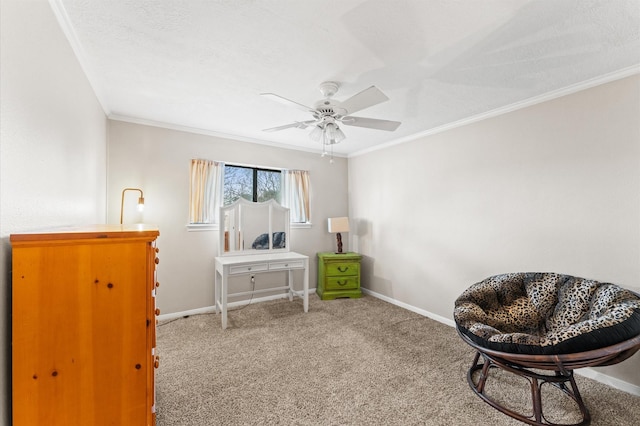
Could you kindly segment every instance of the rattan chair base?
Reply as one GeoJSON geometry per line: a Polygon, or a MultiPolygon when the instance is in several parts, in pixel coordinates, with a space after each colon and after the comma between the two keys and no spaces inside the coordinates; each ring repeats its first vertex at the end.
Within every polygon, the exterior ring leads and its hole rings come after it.
{"type": "Polygon", "coordinates": [[[562,373],[557,371],[555,375],[543,375],[515,365],[503,363],[477,351],[472,365],[467,374],[467,380],[472,390],[481,398],[490,405],[505,414],[520,421],[531,425],[550,426],[585,426],[590,424],[590,414],[583,401],[573,377],[573,371],[562,373]],[[533,414],[528,416],[510,409],[488,396],[484,388],[492,368],[499,368],[525,378],[529,381],[531,390],[531,399],[533,406],[533,414]],[[554,423],[546,419],[543,412],[542,397],[542,391],[544,383],[548,383],[558,388],[575,401],[579,409],[582,420],[576,423],[554,423]],[[480,370],[480,375],[473,374],[480,370]],[[481,357],[483,361],[479,362],[481,357]]]}
{"type": "Polygon", "coordinates": [[[585,426],[590,424],[591,416],[583,401],[573,376],[573,370],[579,368],[612,365],[627,359],[640,349],[640,335],[628,340],[612,346],[590,351],[570,354],[543,355],[512,354],[484,348],[473,341],[467,336],[458,330],[462,339],[477,351],[472,364],[467,374],[467,380],[472,390],[482,399],[494,408],[511,417],[530,425],[549,426],[585,426]],[[531,387],[532,414],[528,416],[508,408],[491,398],[485,391],[485,386],[490,374],[490,369],[499,368],[527,379],[531,387]],[[546,382],[560,389],[577,404],[582,420],[573,424],[549,422],[545,417],[542,402],[542,387],[546,382]],[[554,373],[546,375],[532,370],[547,370],[554,373]]]}

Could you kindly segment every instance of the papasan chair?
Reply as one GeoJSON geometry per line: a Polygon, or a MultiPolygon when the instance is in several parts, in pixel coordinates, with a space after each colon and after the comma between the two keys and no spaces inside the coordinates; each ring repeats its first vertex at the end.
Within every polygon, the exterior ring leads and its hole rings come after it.
{"type": "Polygon", "coordinates": [[[454,317],[458,332],[462,339],[477,351],[467,375],[467,380],[472,390],[486,402],[507,415],[531,425],[557,425],[545,418],[541,396],[545,382],[554,385],[574,400],[580,411],[580,421],[571,426],[588,425],[592,419],[583,401],[573,376],[573,370],[579,368],[612,365],[627,359],[640,349],[640,295],[616,285],[557,273],[510,273],[490,277],[473,285],[463,292],[455,302],[454,317]],[[492,368],[498,368],[523,377],[529,380],[533,407],[530,414],[526,415],[507,406],[488,395],[485,387],[492,368]]]}

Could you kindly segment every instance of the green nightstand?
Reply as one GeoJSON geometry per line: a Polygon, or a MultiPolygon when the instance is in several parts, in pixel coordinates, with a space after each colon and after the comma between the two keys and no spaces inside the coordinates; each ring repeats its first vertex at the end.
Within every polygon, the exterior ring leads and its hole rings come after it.
{"type": "Polygon", "coordinates": [[[358,298],[362,296],[360,285],[360,267],[362,255],[352,252],[338,254],[331,252],[323,252],[317,254],[318,258],[318,272],[317,293],[322,300],[327,300],[346,297],[354,298],[358,298]]]}

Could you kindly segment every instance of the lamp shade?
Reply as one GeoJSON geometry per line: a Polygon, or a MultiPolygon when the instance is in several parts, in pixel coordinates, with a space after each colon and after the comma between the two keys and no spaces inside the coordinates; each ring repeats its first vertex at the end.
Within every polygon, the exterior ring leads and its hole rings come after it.
{"type": "Polygon", "coordinates": [[[346,138],[346,137],[339,127],[334,123],[328,123],[325,127],[325,144],[335,144],[340,142],[346,138]]]}
{"type": "Polygon", "coordinates": [[[335,218],[328,218],[328,233],[334,233],[349,232],[349,222],[348,217],[339,217],[335,218]]]}
{"type": "Polygon", "coordinates": [[[313,130],[310,132],[309,136],[313,141],[317,142],[321,142],[324,134],[323,128],[319,126],[314,126],[313,130]]]}

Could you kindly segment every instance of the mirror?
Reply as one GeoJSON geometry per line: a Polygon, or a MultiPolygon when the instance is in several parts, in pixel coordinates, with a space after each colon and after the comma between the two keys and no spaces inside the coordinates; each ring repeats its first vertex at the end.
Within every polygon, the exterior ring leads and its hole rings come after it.
{"type": "Polygon", "coordinates": [[[220,209],[220,255],[258,254],[289,251],[289,209],[282,206],[274,200],[260,203],[255,203],[241,198],[233,203],[220,209]]]}

